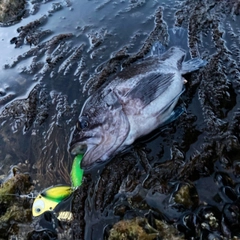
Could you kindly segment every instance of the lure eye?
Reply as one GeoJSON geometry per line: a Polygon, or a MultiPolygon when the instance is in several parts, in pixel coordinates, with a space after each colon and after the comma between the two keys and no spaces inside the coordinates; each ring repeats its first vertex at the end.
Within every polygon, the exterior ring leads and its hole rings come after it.
{"type": "Polygon", "coordinates": [[[45,208],[45,204],[43,200],[42,199],[38,199],[37,201],[36,199],[36,203],[35,201],[33,205],[34,214],[36,215],[40,215],[44,209],[45,208]]]}
{"type": "Polygon", "coordinates": [[[89,126],[88,117],[87,116],[84,116],[80,117],[80,118],[78,122],[77,121],[76,127],[79,131],[85,129],[89,126]]]}
{"type": "Polygon", "coordinates": [[[39,213],[43,210],[41,208],[37,208],[35,209],[36,213],[39,213]]]}

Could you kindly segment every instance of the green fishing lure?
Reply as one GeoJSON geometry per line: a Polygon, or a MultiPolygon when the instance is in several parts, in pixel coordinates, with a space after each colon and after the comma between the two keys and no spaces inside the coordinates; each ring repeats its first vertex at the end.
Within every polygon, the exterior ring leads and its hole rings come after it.
{"type": "Polygon", "coordinates": [[[81,185],[82,184],[83,172],[84,174],[83,168],[82,170],[80,166],[83,156],[84,155],[77,155],[74,159],[71,172],[70,174],[71,178],[72,185],[73,187],[77,187],[81,185]]]}
{"type": "Polygon", "coordinates": [[[82,170],[80,166],[83,155],[77,155],[74,159],[71,172],[70,174],[71,178],[72,186],[68,186],[60,185],[48,188],[42,191],[35,199],[32,208],[32,215],[35,217],[40,215],[46,211],[53,211],[56,206],[62,201],[68,197],[72,194],[74,190],[82,184],[83,172],[83,168],[82,170]]]}

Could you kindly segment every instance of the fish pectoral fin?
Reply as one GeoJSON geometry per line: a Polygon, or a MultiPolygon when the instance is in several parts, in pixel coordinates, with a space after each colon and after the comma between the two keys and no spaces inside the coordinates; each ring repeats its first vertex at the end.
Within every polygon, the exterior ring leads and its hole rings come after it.
{"type": "Polygon", "coordinates": [[[127,97],[131,99],[139,99],[142,101],[143,107],[147,106],[150,103],[157,98],[166,91],[171,84],[173,80],[175,74],[173,73],[166,73],[168,74],[160,73],[150,73],[150,74],[142,78],[135,87],[128,92],[126,96],[127,97]]]}

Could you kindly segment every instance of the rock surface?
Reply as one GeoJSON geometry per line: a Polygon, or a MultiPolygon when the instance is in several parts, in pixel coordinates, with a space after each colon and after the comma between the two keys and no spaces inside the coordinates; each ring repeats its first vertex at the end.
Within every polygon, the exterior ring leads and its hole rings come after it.
{"type": "Polygon", "coordinates": [[[26,1],[24,0],[1,0],[0,3],[0,22],[4,24],[17,20],[17,18],[21,17],[22,14],[23,16],[23,12],[25,8],[26,1]]]}

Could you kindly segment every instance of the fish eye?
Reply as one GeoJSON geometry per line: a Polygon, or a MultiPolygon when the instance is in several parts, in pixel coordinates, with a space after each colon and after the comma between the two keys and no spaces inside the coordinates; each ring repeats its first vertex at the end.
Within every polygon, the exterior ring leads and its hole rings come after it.
{"type": "Polygon", "coordinates": [[[76,126],[77,130],[80,130],[78,131],[82,130],[81,127],[81,125],[79,121],[77,121],[76,126]]]}
{"type": "Polygon", "coordinates": [[[77,121],[76,127],[78,130],[82,130],[88,127],[89,126],[88,117],[87,116],[83,116],[81,117],[80,118],[78,122],[77,121]]]}

